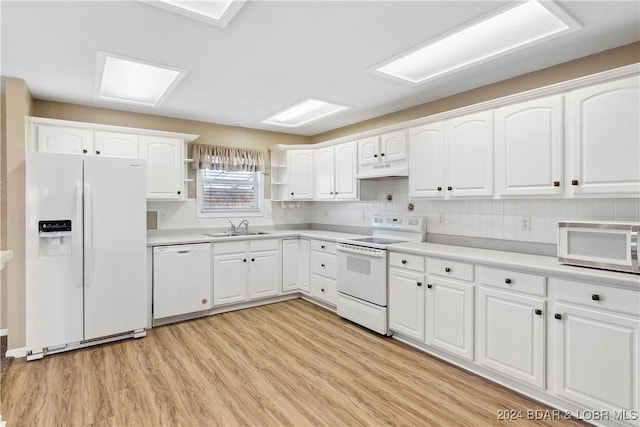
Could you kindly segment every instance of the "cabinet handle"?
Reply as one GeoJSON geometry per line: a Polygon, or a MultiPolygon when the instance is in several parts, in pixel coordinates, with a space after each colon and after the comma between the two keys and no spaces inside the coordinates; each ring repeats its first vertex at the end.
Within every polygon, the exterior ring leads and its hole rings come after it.
{"type": "Polygon", "coordinates": [[[511,284],[512,282],[513,281],[509,278],[505,278],[505,283],[507,284],[511,284]]]}
{"type": "Polygon", "coordinates": [[[575,186],[579,185],[579,181],[577,180],[572,180],[571,183],[574,187],[575,186]]]}
{"type": "Polygon", "coordinates": [[[85,149],[84,149],[81,151],[85,154],[89,152],[85,149]]]}
{"type": "Polygon", "coordinates": [[[207,299],[202,299],[201,303],[204,304],[208,303],[207,302],[207,299]]]}
{"type": "Polygon", "coordinates": [[[559,187],[560,185],[560,181],[554,181],[553,184],[554,187],[559,187]]]}
{"type": "Polygon", "coordinates": [[[247,260],[248,259],[243,259],[243,263],[244,261],[246,264],[247,260]]]}
{"type": "Polygon", "coordinates": [[[384,157],[386,155],[383,153],[381,153],[381,157],[384,157]]]}
{"type": "Polygon", "coordinates": [[[417,282],[417,286],[420,287],[422,286],[422,282],[417,282]]]}
{"type": "Polygon", "coordinates": [[[542,314],[542,310],[538,309],[535,309],[535,313],[536,315],[540,315],[542,314]]]}
{"type": "Polygon", "coordinates": [[[451,272],[451,268],[450,267],[446,267],[445,270],[445,272],[449,273],[451,272]]]}
{"type": "Polygon", "coordinates": [[[324,268],[325,268],[325,264],[321,264],[321,267],[324,268]]]}
{"type": "Polygon", "coordinates": [[[251,261],[254,262],[255,262],[255,258],[252,258],[251,261]]]}
{"type": "Polygon", "coordinates": [[[96,150],[96,155],[100,155],[102,153],[98,150],[96,150]]]}
{"type": "Polygon", "coordinates": [[[402,265],[403,264],[407,264],[407,260],[403,260],[405,259],[401,260],[402,265]]]}
{"type": "Polygon", "coordinates": [[[321,288],[321,292],[324,293],[325,293],[325,288],[321,288]]]}
{"type": "Polygon", "coordinates": [[[452,191],[454,189],[450,186],[448,186],[447,189],[448,191],[452,191]]]}
{"type": "Polygon", "coordinates": [[[442,187],[438,186],[440,187],[437,187],[437,191],[442,191],[442,187]]]}
{"type": "Polygon", "coordinates": [[[559,313],[555,313],[554,316],[555,319],[560,320],[562,319],[562,315],[559,313]]]}
{"type": "Polygon", "coordinates": [[[432,284],[427,284],[427,288],[431,289],[433,286],[432,284]]]}
{"type": "Polygon", "coordinates": [[[339,193],[337,191],[333,194],[338,195],[339,193]]]}
{"type": "Polygon", "coordinates": [[[598,294],[592,294],[591,297],[592,300],[595,301],[600,301],[600,295],[598,294]]]}
{"type": "Polygon", "coordinates": [[[290,195],[293,196],[294,194],[294,192],[291,192],[290,195]]]}
{"type": "Polygon", "coordinates": [[[178,190],[177,193],[179,196],[181,193],[181,191],[178,190]]]}
{"type": "Polygon", "coordinates": [[[374,157],[376,158],[379,156],[376,154],[374,154],[374,157]]]}
{"type": "Polygon", "coordinates": [[[325,245],[321,245],[321,249],[325,249],[325,245]]]}
{"type": "Polygon", "coordinates": [[[333,193],[335,192],[330,192],[331,195],[335,194],[333,193]]]}

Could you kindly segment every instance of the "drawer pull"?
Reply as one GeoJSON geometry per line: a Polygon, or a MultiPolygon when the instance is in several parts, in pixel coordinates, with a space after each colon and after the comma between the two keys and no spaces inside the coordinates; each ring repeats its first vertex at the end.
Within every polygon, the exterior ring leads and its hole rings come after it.
{"type": "Polygon", "coordinates": [[[535,309],[535,314],[539,316],[542,315],[542,310],[540,309],[535,309]]]}
{"type": "Polygon", "coordinates": [[[422,282],[417,282],[417,286],[419,287],[422,286],[422,282]]]}
{"type": "Polygon", "coordinates": [[[324,268],[325,268],[325,264],[321,264],[321,267],[324,268]]]}
{"type": "Polygon", "coordinates": [[[592,294],[591,297],[592,300],[595,301],[600,301],[600,295],[598,294],[592,294]]]}
{"type": "Polygon", "coordinates": [[[449,273],[451,272],[451,268],[450,267],[446,267],[445,270],[445,272],[449,273]]]}
{"type": "Polygon", "coordinates": [[[555,313],[554,316],[555,319],[560,320],[562,319],[562,315],[559,313],[555,313]]]}
{"type": "Polygon", "coordinates": [[[432,284],[427,284],[427,286],[430,290],[433,286],[432,284]]]}
{"type": "Polygon", "coordinates": [[[325,293],[325,288],[321,288],[321,292],[324,293],[325,293]]]}
{"type": "Polygon", "coordinates": [[[505,284],[510,284],[512,283],[512,279],[508,278],[505,278],[505,284]]]}
{"type": "Polygon", "coordinates": [[[321,245],[321,249],[325,249],[325,245],[321,245]]]}
{"type": "Polygon", "coordinates": [[[407,264],[407,260],[403,260],[405,259],[401,260],[402,265],[403,264],[407,264]]]}

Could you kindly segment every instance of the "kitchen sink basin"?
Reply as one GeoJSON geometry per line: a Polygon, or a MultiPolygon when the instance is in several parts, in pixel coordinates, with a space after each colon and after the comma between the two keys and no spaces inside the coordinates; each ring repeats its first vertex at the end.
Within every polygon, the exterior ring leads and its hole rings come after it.
{"type": "Polygon", "coordinates": [[[249,236],[269,234],[269,233],[261,231],[238,231],[234,232],[228,231],[230,232],[210,233],[204,233],[203,235],[207,236],[208,237],[226,237],[245,236],[249,236]]]}

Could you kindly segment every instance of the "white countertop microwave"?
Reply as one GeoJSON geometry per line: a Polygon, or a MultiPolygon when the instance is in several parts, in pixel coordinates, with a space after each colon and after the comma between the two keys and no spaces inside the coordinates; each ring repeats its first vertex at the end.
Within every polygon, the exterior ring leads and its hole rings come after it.
{"type": "Polygon", "coordinates": [[[640,227],[640,223],[636,222],[581,221],[559,221],[558,226],[558,257],[560,263],[574,265],[606,269],[640,274],[638,259],[638,231],[640,227]]]}

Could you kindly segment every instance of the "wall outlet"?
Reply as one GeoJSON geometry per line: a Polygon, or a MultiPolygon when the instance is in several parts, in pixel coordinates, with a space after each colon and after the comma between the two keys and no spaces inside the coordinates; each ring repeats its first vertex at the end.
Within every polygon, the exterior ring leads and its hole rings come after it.
{"type": "Polygon", "coordinates": [[[163,211],[160,211],[158,216],[161,223],[165,223],[167,220],[167,213],[163,211]]]}
{"type": "Polygon", "coordinates": [[[531,229],[531,220],[529,216],[521,216],[519,220],[519,227],[520,231],[530,231],[531,229]]]}
{"type": "Polygon", "coordinates": [[[438,215],[438,221],[439,225],[444,226],[445,224],[445,214],[441,213],[439,214],[438,215]]]}

